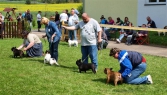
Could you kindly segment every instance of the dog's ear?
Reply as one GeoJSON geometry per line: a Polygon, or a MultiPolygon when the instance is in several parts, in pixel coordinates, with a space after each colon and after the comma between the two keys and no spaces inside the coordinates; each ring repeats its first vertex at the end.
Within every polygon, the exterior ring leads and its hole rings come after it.
{"type": "Polygon", "coordinates": [[[50,53],[50,52],[51,51],[47,50],[46,49],[45,54],[50,53]]]}
{"type": "Polygon", "coordinates": [[[113,68],[110,68],[111,72],[113,68]]]}
{"type": "Polygon", "coordinates": [[[104,71],[105,74],[107,74],[107,68],[105,68],[104,71]]]}

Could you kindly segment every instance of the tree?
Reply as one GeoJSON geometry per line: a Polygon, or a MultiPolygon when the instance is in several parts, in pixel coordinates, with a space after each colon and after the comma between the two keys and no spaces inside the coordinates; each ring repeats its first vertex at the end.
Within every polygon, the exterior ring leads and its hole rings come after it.
{"type": "Polygon", "coordinates": [[[31,0],[26,0],[26,3],[24,4],[31,4],[31,0]]]}
{"type": "Polygon", "coordinates": [[[83,13],[83,5],[79,5],[81,6],[78,6],[77,10],[79,11],[79,17],[81,17],[83,13]]]}

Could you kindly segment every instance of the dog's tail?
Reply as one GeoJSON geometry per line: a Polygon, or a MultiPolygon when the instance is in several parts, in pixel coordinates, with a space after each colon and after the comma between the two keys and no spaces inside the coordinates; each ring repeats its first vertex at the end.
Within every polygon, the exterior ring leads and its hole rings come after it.
{"type": "Polygon", "coordinates": [[[55,64],[59,66],[58,62],[56,60],[55,64]]]}

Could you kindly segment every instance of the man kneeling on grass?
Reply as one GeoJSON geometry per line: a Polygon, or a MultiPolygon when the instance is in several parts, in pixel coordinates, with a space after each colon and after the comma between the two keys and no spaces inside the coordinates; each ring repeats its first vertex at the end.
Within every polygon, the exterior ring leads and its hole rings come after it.
{"type": "Polygon", "coordinates": [[[149,75],[141,77],[139,77],[146,69],[147,64],[146,63],[146,59],[141,55],[143,54],[133,51],[131,51],[121,50],[117,48],[112,48],[110,51],[110,56],[113,56],[116,60],[117,58],[120,64],[120,69],[119,71],[122,75],[122,77],[126,83],[131,84],[153,84],[153,82],[151,76],[149,75]]]}

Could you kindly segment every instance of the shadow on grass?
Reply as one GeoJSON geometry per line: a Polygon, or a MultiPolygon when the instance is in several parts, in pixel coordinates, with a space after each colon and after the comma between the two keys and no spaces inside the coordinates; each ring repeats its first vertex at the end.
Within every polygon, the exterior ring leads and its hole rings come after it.
{"type": "Polygon", "coordinates": [[[97,79],[93,79],[92,81],[99,82],[106,83],[106,78],[101,78],[97,79]]]}
{"type": "Polygon", "coordinates": [[[25,57],[20,57],[18,56],[14,58],[14,56],[13,55],[9,55],[9,58],[17,59],[21,59],[25,57]]]}
{"type": "Polygon", "coordinates": [[[87,72],[85,73],[85,71],[80,71],[82,72],[80,73],[78,69],[78,68],[74,71],[72,72],[76,72],[80,74],[91,74],[95,74],[90,70],[86,71],[87,72]]]}
{"type": "Polygon", "coordinates": [[[66,42],[62,42],[64,43],[60,43],[58,44],[68,46],[68,43],[66,42]]]}
{"type": "Polygon", "coordinates": [[[67,69],[71,69],[76,70],[77,68],[76,67],[72,67],[59,64],[61,65],[59,67],[67,69]]]}

